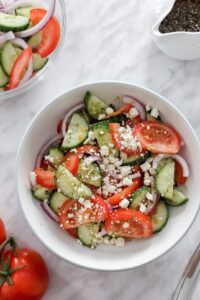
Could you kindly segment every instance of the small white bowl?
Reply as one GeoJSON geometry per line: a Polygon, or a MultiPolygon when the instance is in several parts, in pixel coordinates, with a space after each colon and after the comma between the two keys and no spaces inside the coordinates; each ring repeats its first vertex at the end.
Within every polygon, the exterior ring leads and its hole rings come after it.
{"type": "Polygon", "coordinates": [[[173,7],[176,0],[171,0],[166,3],[164,11],[158,21],[153,25],[152,30],[152,37],[154,42],[160,50],[170,57],[180,60],[194,60],[200,58],[200,32],[183,32],[177,31],[179,32],[164,33],[164,34],[159,31],[159,27],[161,23],[169,13],[173,7]]]}
{"type": "Polygon", "coordinates": [[[161,96],[147,89],[127,83],[106,81],[104,82],[91,83],[74,88],[57,98],[42,110],[33,120],[26,131],[19,148],[17,159],[17,171],[16,178],[18,195],[21,207],[28,222],[33,231],[45,246],[55,254],[63,259],[79,266],[91,269],[109,271],[125,270],[137,267],[156,259],[172,248],[185,234],[192,224],[199,209],[199,181],[200,159],[200,146],[198,140],[194,131],[183,115],[174,106],[161,96]],[[172,125],[182,136],[185,142],[182,153],[189,163],[190,169],[190,176],[187,182],[187,193],[190,199],[187,204],[180,207],[170,209],[170,217],[167,225],[160,234],[154,235],[151,239],[143,240],[134,240],[131,242],[127,242],[124,248],[110,246],[100,245],[94,250],[79,245],[76,240],[67,234],[43,212],[38,203],[32,196],[30,189],[29,173],[34,167],[37,155],[43,144],[56,134],[56,126],[59,121],[72,106],[81,102],[87,89],[91,91],[109,103],[117,96],[129,94],[137,98],[145,104],[158,108],[164,121],[172,125]]]}

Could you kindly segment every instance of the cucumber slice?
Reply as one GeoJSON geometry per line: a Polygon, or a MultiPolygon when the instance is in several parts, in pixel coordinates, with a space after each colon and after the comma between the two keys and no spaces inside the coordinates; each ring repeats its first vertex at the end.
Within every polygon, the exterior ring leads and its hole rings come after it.
{"type": "Polygon", "coordinates": [[[39,200],[47,200],[50,196],[52,192],[52,190],[50,190],[41,186],[37,184],[37,186],[36,184],[33,188],[32,186],[32,193],[35,198],[39,200]]]}
{"type": "Polygon", "coordinates": [[[146,198],[147,191],[148,192],[150,192],[150,188],[145,186],[139,189],[131,196],[130,201],[129,207],[130,207],[137,210],[139,209],[141,203],[145,202],[146,198]]]}
{"type": "Polygon", "coordinates": [[[96,247],[97,241],[97,234],[99,230],[99,224],[93,223],[89,223],[91,224],[85,224],[78,227],[77,230],[78,239],[82,242],[82,244],[93,249],[96,247]]]}
{"type": "Polygon", "coordinates": [[[85,165],[84,160],[82,160],[79,162],[79,166],[78,171],[76,177],[82,182],[96,187],[100,187],[102,184],[102,176],[101,171],[97,163],[94,162],[87,166],[85,165]]]}
{"type": "Polygon", "coordinates": [[[107,119],[109,123],[120,123],[121,124],[123,122],[127,121],[127,117],[123,114],[121,115],[119,115],[111,117],[107,119]]]}
{"type": "Polygon", "coordinates": [[[7,85],[8,81],[9,81],[9,77],[5,74],[2,67],[1,66],[0,64],[0,88],[1,88],[7,85]]]}
{"type": "Polygon", "coordinates": [[[14,47],[17,54],[18,57],[23,51],[22,49],[18,47],[14,47]]]}
{"type": "Polygon", "coordinates": [[[15,48],[10,42],[6,42],[3,47],[2,49],[1,58],[1,64],[4,71],[7,75],[10,75],[12,68],[18,56],[17,52],[16,52],[15,48]]]}
{"type": "Polygon", "coordinates": [[[151,218],[152,222],[153,229],[153,233],[156,233],[160,231],[164,228],[167,223],[169,216],[169,212],[168,208],[164,202],[165,201],[160,201],[158,204],[156,212],[151,218]]]}
{"type": "Polygon", "coordinates": [[[64,158],[64,156],[60,149],[58,147],[52,146],[49,151],[50,161],[52,161],[53,165],[57,167],[60,163],[61,164],[64,158]]]}
{"type": "Polygon", "coordinates": [[[119,152],[119,150],[113,147],[108,146],[111,145],[113,145],[114,147],[111,135],[109,129],[109,123],[106,119],[106,121],[102,121],[91,125],[91,127],[94,132],[98,143],[100,147],[105,146],[109,147],[109,153],[114,155],[118,156],[119,152]]]}
{"type": "Polygon", "coordinates": [[[158,163],[157,170],[156,169],[157,173],[164,167],[162,166],[166,165],[168,163],[173,162],[173,159],[169,158],[165,158],[163,159],[158,163]]]}
{"type": "Polygon", "coordinates": [[[76,147],[83,143],[84,141],[87,137],[89,129],[89,126],[86,120],[81,115],[77,113],[73,113],[69,126],[64,138],[62,145],[62,150],[68,150],[76,147]]]}
{"type": "Polygon", "coordinates": [[[61,193],[56,191],[54,192],[53,192],[49,200],[49,205],[56,215],[58,215],[59,211],[59,210],[62,205],[66,200],[66,196],[65,196],[61,193]]]}
{"type": "Polygon", "coordinates": [[[174,188],[173,192],[173,196],[172,199],[165,199],[165,201],[168,205],[173,206],[179,206],[187,202],[188,200],[188,199],[179,189],[175,188],[174,188]]]}
{"type": "Polygon", "coordinates": [[[91,118],[87,113],[84,108],[81,113],[81,114],[85,119],[89,124],[91,122],[91,118]]]}
{"type": "Polygon", "coordinates": [[[48,58],[47,57],[43,58],[39,55],[40,54],[35,53],[33,55],[33,71],[38,71],[42,69],[46,64],[48,62],[48,58]]]}
{"type": "Polygon", "coordinates": [[[105,114],[107,109],[108,105],[107,105],[101,100],[96,96],[89,91],[87,91],[84,98],[84,102],[86,111],[89,115],[91,117],[94,119],[98,120],[99,115],[101,114],[105,114]]]}
{"type": "Polygon", "coordinates": [[[135,155],[129,156],[123,160],[123,165],[133,165],[140,164],[146,161],[146,159],[151,155],[149,154],[151,153],[147,152],[142,155],[135,155]]]}
{"type": "Polygon", "coordinates": [[[20,16],[24,16],[29,18],[30,14],[30,10],[34,8],[35,7],[29,6],[25,7],[20,7],[16,9],[16,15],[20,16]]]}
{"type": "Polygon", "coordinates": [[[38,32],[31,37],[30,38],[28,42],[28,44],[32,49],[36,49],[41,41],[42,39],[42,32],[40,31],[38,32]]]}
{"type": "Polygon", "coordinates": [[[29,18],[24,16],[20,16],[12,15],[4,13],[1,13],[0,16],[0,31],[5,32],[11,31],[16,32],[22,31],[26,29],[29,25],[29,18]]]}
{"type": "Polygon", "coordinates": [[[92,194],[91,190],[86,186],[82,183],[67,170],[64,166],[60,165],[59,165],[56,171],[56,184],[58,189],[60,189],[63,194],[68,197],[72,199],[77,199],[82,198],[86,199],[91,198],[92,194]]]}
{"type": "Polygon", "coordinates": [[[170,199],[172,199],[173,195],[174,180],[175,168],[175,163],[176,162],[172,161],[163,166],[156,176],[156,186],[157,190],[163,198],[170,199]]]}

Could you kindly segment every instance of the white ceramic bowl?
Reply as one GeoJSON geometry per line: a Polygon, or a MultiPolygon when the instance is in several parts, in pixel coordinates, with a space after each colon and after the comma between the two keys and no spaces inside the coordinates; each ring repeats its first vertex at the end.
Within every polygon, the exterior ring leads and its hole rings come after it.
{"type": "Polygon", "coordinates": [[[176,32],[164,33],[164,34],[159,31],[159,27],[161,23],[170,12],[176,0],[168,0],[165,4],[161,15],[157,22],[153,25],[152,30],[152,37],[154,42],[160,50],[170,57],[180,60],[192,60],[200,58],[200,32],[176,32]]]}
{"type": "Polygon", "coordinates": [[[17,165],[17,189],[20,203],[27,221],[34,232],[44,245],[55,254],[63,259],[79,266],[91,269],[111,271],[130,269],[144,264],[154,260],[165,253],[170,249],[182,238],[193,222],[199,209],[199,181],[200,159],[200,145],[193,129],[185,118],[174,106],[161,96],[147,89],[130,84],[121,82],[99,82],[83,85],[75,88],[58,97],[40,112],[33,120],[29,126],[23,138],[18,152],[17,165]],[[159,109],[161,113],[161,117],[168,123],[175,127],[185,140],[185,145],[183,149],[183,154],[189,163],[191,174],[187,184],[188,190],[189,202],[184,206],[171,209],[169,221],[164,230],[160,233],[147,240],[137,240],[127,243],[125,247],[121,248],[110,246],[99,245],[95,250],[80,246],[76,241],[62,230],[43,212],[38,203],[32,196],[30,190],[29,173],[34,167],[36,157],[42,145],[56,134],[56,125],[70,107],[78,103],[83,99],[84,95],[88,89],[109,103],[117,96],[125,94],[129,94],[137,98],[145,104],[148,104],[159,109]]]}

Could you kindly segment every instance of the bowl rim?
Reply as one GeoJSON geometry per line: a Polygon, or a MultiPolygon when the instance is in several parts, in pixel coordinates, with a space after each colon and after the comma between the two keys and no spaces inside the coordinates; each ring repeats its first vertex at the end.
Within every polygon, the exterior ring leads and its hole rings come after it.
{"type": "Polygon", "coordinates": [[[138,267],[146,265],[155,261],[160,258],[174,248],[184,237],[188,232],[194,223],[197,217],[200,210],[200,200],[199,202],[197,210],[192,220],[186,229],[176,242],[172,246],[168,247],[165,251],[154,258],[148,261],[141,263],[137,265],[124,268],[122,267],[113,269],[111,268],[101,269],[93,267],[88,267],[75,262],[61,255],[44,240],[43,241],[38,232],[31,226],[23,208],[21,199],[20,194],[20,186],[18,181],[18,175],[21,157],[21,149],[26,140],[29,132],[32,128],[37,120],[43,114],[61,98],[80,89],[90,87],[91,88],[96,85],[104,85],[106,84],[130,86],[130,87],[145,91],[152,94],[156,96],[173,108],[181,117],[186,123],[193,135],[198,146],[200,152],[200,142],[196,133],[190,123],[180,110],[172,103],[163,96],[156,92],[148,88],[133,83],[129,81],[107,80],[100,80],[96,81],[91,81],[76,85],[59,94],[59,95],[48,104],[41,108],[39,112],[35,115],[29,124],[24,133],[19,144],[16,157],[15,168],[15,183],[17,194],[17,198],[26,221],[32,231],[43,245],[51,252],[58,257],[64,261],[87,270],[107,272],[113,272],[126,271],[134,269],[138,267]]]}

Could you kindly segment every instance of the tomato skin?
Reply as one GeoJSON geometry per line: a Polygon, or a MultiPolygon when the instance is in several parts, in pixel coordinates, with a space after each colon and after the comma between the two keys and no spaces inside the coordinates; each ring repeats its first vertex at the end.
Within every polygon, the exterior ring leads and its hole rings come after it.
{"type": "Polygon", "coordinates": [[[151,237],[153,233],[152,229],[152,225],[150,217],[141,213],[141,212],[131,209],[120,209],[113,211],[110,215],[110,217],[106,220],[105,225],[105,229],[107,232],[116,234],[117,236],[133,238],[147,238],[151,237]],[[128,228],[124,228],[123,226],[124,222],[128,223],[129,224],[128,228]]]}
{"type": "Polygon", "coordinates": [[[16,257],[12,250],[8,250],[5,254],[5,262],[7,261],[9,253],[11,256],[11,269],[19,267],[24,266],[24,268],[19,269],[10,276],[13,282],[13,285],[9,285],[6,281],[0,288],[0,294],[1,300],[12,300],[16,299],[23,300],[40,300],[46,292],[49,282],[49,277],[48,270],[45,263],[43,259],[39,253],[33,250],[29,249],[16,249],[16,257]]]}
{"type": "Polygon", "coordinates": [[[127,125],[131,127],[132,128],[137,124],[141,122],[142,121],[140,115],[136,116],[136,117],[132,119],[128,119],[125,123],[125,126],[127,126],[127,125]]]}
{"type": "Polygon", "coordinates": [[[71,237],[72,236],[73,238],[77,238],[77,232],[76,228],[69,228],[71,229],[67,229],[67,231],[71,237]]]}
{"type": "Polygon", "coordinates": [[[67,170],[71,172],[74,177],[77,174],[79,165],[79,155],[72,152],[69,152],[64,158],[64,164],[67,170]]]}
{"type": "Polygon", "coordinates": [[[2,219],[0,217],[0,246],[6,239],[6,233],[4,224],[2,219]]]}
{"type": "MultiPolygon", "coordinates": [[[[42,39],[37,48],[37,53],[41,55],[41,57],[46,57],[54,51],[58,44],[60,37],[60,27],[58,22],[56,18],[55,17],[51,17],[50,19],[41,31],[42,33],[42,39]]],[[[35,25],[44,17],[47,12],[45,9],[41,9],[37,8],[39,9],[32,9],[30,12],[30,18],[33,25],[35,25]]]]}
{"type": "Polygon", "coordinates": [[[179,152],[181,145],[181,139],[177,132],[171,127],[170,126],[157,121],[144,121],[134,126],[133,130],[133,134],[141,145],[143,149],[149,150],[150,151],[154,153],[165,154],[175,154],[179,152]]]}
{"type": "Polygon", "coordinates": [[[13,89],[17,87],[23,77],[25,71],[32,56],[32,51],[31,47],[29,47],[25,49],[18,57],[12,68],[9,80],[9,89],[13,89]]]}
{"type": "Polygon", "coordinates": [[[123,198],[130,198],[130,197],[134,191],[135,192],[140,186],[141,188],[142,182],[141,178],[138,178],[134,180],[132,185],[125,188],[120,192],[113,196],[107,199],[108,202],[113,206],[117,206],[123,198]]]}
{"type": "Polygon", "coordinates": [[[36,182],[43,187],[50,189],[55,189],[55,172],[53,171],[48,171],[44,170],[41,168],[36,168],[34,171],[36,175],[36,182]]]}
{"type": "Polygon", "coordinates": [[[176,161],[175,162],[175,180],[177,184],[184,185],[187,179],[187,177],[184,177],[183,174],[182,166],[176,161]]]}
{"type": "Polygon", "coordinates": [[[120,115],[125,113],[129,113],[127,112],[132,108],[132,104],[128,104],[130,103],[124,105],[116,111],[113,112],[107,115],[106,118],[108,118],[120,115]]]}
{"type": "Polygon", "coordinates": [[[75,228],[83,224],[88,224],[92,222],[100,222],[105,220],[109,215],[109,209],[106,203],[100,196],[96,195],[94,195],[90,200],[93,204],[91,208],[86,208],[84,212],[82,210],[84,206],[78,201],[72,200],[67,199],[61,207],[59,211],[58,219],[61,226],[64,230],[75,228]],[[73,217],[69,217],[69,215],[73,215],[73,217]]]}

